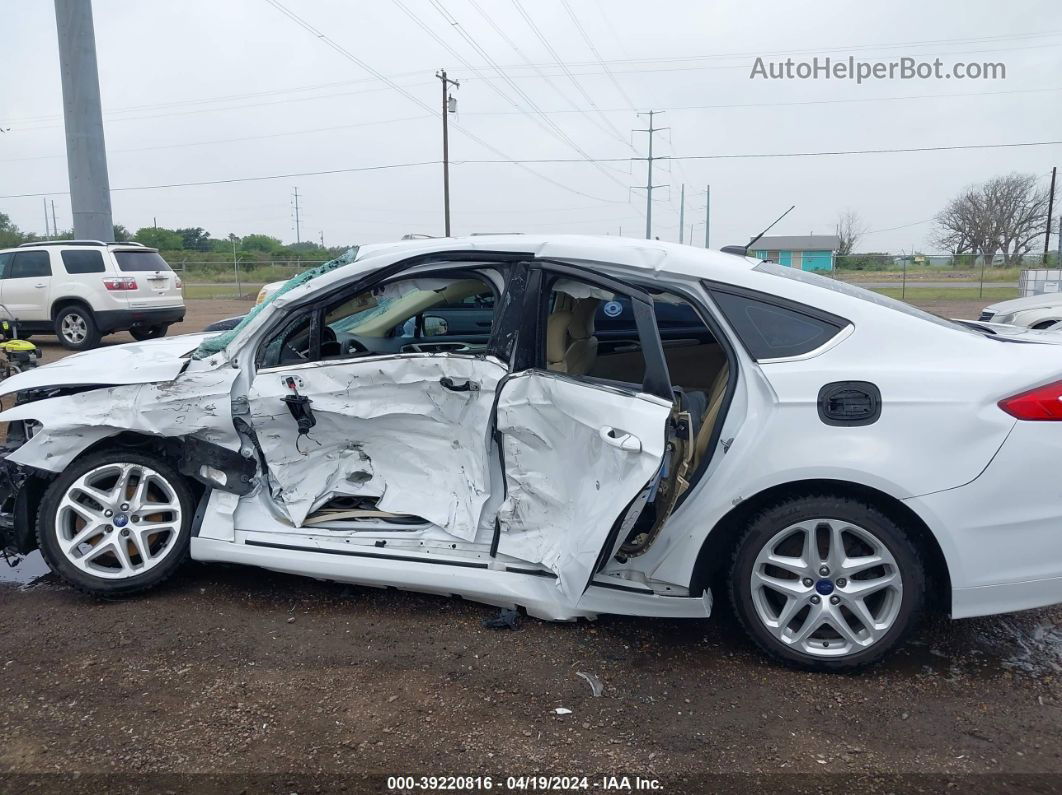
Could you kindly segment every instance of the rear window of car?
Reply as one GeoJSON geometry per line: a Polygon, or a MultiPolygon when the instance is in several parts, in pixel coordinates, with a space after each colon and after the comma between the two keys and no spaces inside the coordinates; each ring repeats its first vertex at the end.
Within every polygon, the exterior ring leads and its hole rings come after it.
{"type": "Polygon", "coordinates": [[[753,270],[774,275],[829,290],[884,307],[942,326],[963,331],[968,333],[974,330],[952,321],[919,309],[909,304],[869,290],[834,279],[824,277],[817,274],[765,261],[755,266],[753,270]]]}
{"type": "Polygon", "coordinates": [[[773,300],[765,296],[711,289],[710,293],[745,348],[755,360],[777,359],[807,354],[824,345],[850,323],[843,319],[814,309],[773,300]]]}
{"type": "Polygon", "coordinates": [[[99,273],[106,271],[101,251],[95,250],[65,250],[61,252],[61,256],[65,270],[69,274],[99,273]]]}
{"type": "Polygon", "coordinates": [[[114,255],[121,271],[126,272],[161,271],[170,271],[171,269],[167,262],[156,252],[150,251],[115,251],[114,255]]]}

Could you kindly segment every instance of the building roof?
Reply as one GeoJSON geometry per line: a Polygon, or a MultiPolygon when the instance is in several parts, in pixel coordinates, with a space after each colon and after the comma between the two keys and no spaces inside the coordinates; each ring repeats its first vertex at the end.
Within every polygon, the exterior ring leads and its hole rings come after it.
{"type": "Polygon", "coordinates": [[[840,238],[835,235],[809,235],[805,236],[765,236],[754,242],[751,248],[755,250],[823,251],[836,251],[840,245],[840,238]]]}

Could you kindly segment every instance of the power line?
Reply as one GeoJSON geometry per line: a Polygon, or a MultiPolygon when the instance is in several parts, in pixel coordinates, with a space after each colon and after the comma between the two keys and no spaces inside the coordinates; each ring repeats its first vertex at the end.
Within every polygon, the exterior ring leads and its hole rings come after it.
{"type": "MultiPolygon", "coordinates": [[[[967,92],[879,97],[767,102],[713,104],[664,107],[663,110],[671,112],[743,108],[754,108],[857,103],[874,103],[878,102],[987,96],[1055,92],[1062,91],[1062,87],[1021,89],[986,92],[967,92]]],[[[464,115],[485,116],[513,115],[508,111],[476,111],[464,115]]],[[[615,107],[598,109],[602,112],[624,113],[629,112],[629,108],[615,107]]],[[[544,110],[548,114],[570,113],[574,111],[563,109],[544,110]]]]}
{"type": "Polygon", "coordinates": [[[635,107],[633,102],[610,68],[607,62],[603,59],[586,30],[575,13],[568,0],[561,0],[566,11],[598,63],[602,67],[612,83],[632,111],[635,107]]]}
{"type": "MultiPolygon", "coordinates": [[[[425,23],[399,0],[393,0],[394,4],[467,68],[486,80],[486,84],[506,102],[516,108],[518,112],[529,117],[547,132],[578,153],[589,162],[593,162],[589,155],[551,119],[546,116],[523,90],[517,86],[483,48],[469,35],[452,15],[437,0],[430,0],[443,19],[469,43],[473,48],[524,101],[538,115],[533,115],[514,101],[491,80],[484,77],[481,70],[466,59],[455,49],[440,37],[425,23]]],[[[623,183],[607,172],[599,163],[598,170],[621,187],[625,187],[623,183]]]]}
{"type": "MultiPolygon", "coordinates": [[[[302,27],[345,58],[351,61],[432,115],[438,118],[441,114],[436,110],[355,55],[283,5],[279,0],[265,0],[297,24],[302,27]]],[[[612,201],[585,193],[548,177],[521,163],[520,167],[537,177],[571,193],[598,201],[607,202],[612,201]]],[[[454,123],[454,128],[459,130],[470,139],[504,159],[509,159],[508,155],[473,133],[454,123]]]]}
{"type": "Polygon", "coordinates": [[[476,0],[469,0],[471,5],[518,56],[529,66],[555,91],[571,106],[571,110],[566,112],[578,112],[603,132],[619,141],[629,148],[634,148],[628,140],[616,134],[614,127],[608,127],[602,124],[601,120],[588,112],[586,108],[579,107],[577,103],[570,99],[553,81],[550,76],[542,72],[540,68],[531,61],[518,46],[480,5],[476,0]]]}
{"type": "MultiPolygon", "coordinates": [[[[776,153],[750,153],[660,156],[653,159],[690,160],[790,158],[880,154],[916,153],[942,151],[978,150],[1062,145],[1062,140],[1027,142],[877,149],[837,150],[810,152],[776,153]]],[[[441,165],[441,160],[432,160],[312,171],[294,172],[281,174],[141,186],[112,187],[111,191],[132,191],[215,185],[351,173],[366,172],[441,165]]],[[[522,159],[501,158],[497,159],[471,159],[452,161],[454,165],[508,165],[525,166],[529,164],[581,164],[587,162],[580,158],[530,158],[522,159]]],[[[55,195],[67,195],[68,191],[50,191],[16,194],[0,195],[0,199],[28,198],[55,195]]],[[[610,158],[595,158],[593,162],[629,162],[646,159],[630,157],[614,157],[610,158]]]]}
{"type": "MultiPolygon", "coordinates": [[[[553,58],[555,65],[559,67],[569,79],[589,106],[597,110],[596,104],[580,82],[561,58],[548,39],[543,34],[539,28],[521,4],[520,0],[512,0],[513,4],[537,38],[553,58]]],[[[607,117],[599,113],[605,124],[622,140],[623,136],[607,117]]]]}

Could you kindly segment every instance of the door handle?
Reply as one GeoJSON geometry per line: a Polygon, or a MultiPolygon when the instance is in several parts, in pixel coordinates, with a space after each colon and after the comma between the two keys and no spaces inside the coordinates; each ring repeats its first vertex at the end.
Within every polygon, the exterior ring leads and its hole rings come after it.
{"type": "Polygon", "coordinates": [[[640,439],[627,432],[618,430],[610,426],[604,426],[599,429],[599,437],[607,444],[628,452],[640,452],[642,448],[640,439]]]}
{"type": "Polygon", "coordinates": [[[456,392],[476,392],[480,390],[480,385],[476,382],[468,380],[461,384],[454,383],[454,380],[448,377],[442,377],[439,381],[440,385],[446,389],[456,392]]]}
{"type": "Polygon", "coordinates": [[[35,288],[45,288],[46,286],[47,285],[43,283],[39,283],[34,285],[35,288]]]}

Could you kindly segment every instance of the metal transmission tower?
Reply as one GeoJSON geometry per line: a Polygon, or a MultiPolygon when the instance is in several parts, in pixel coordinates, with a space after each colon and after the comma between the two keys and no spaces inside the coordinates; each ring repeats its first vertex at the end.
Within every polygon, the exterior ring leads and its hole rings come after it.
{"type": "Polygon", "coordinates": [[[668,127],[661,128],[653,126],[654,115],[659,115],[662,111],[650,111],[636,114],[640,116],[645,115],[649,116],[649,126],[645,129],[636,129],[632,132],[644,132],[648,134],[648,156],[644,158],[632,158],[636,160],[647,160],[647,182],[644,188],[647,192],[646,223],[646,239],[652,239],[652,192],[655,188],[668,187],[668,185],[652,185],[653,160],[668,159],[667,157],[653,157],[654,133],[669,129],[668,127]]]}
{"type": "Polygon", "coordinates": [[[449,237],[451,233],[450,216],[449,183],[448,140],[448,114],[456,111],[456,98],[449,95],[449,86],[459,87],[459,82],[448,78],[444,68],[434,75],[441,81],[442,87],[443,162],[444,194],[444,236],[449,237]]]}
{"type": "Polygon", "coordinates": [[[301,243],[300,213],[299,204],[299,196],[297,186],[293,190],[293,204],[294,218],[296,237],[296,244],[301,243]]]}
{"type": "Polygon", "coordinates": [[[91,0],[54,0],[63,98],[70,195],[75,238],[111,241],[114,236],[94,34],[91,0]]]}

